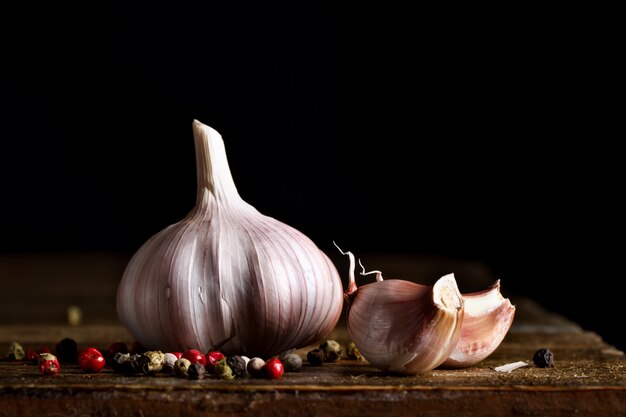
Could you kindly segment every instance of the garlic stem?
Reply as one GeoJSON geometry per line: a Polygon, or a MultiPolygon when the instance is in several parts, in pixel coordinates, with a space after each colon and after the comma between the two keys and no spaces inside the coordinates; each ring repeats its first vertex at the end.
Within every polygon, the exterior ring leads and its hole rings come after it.
{"type": "Polygon", "coordinates": [[[370,275],[372,274],[376,274],[376,281],[381,282],[379,281],[383,281],[382,272],[378,270],[375,270],[368,272],[365,271],[365,268],[361,262],[360,258],[358,261],[362,269],[362,272],[359,274],[362,276],[370,275]]]}
{"type": "Polygon", "coordinates": [[[239,204],[243,201],[239,195],[230,170],[222,137],[217,131],[210,127],[203,124],[197,120],[194,120],[192,125],[193,129],[196,156],[197,176],[197,205],[205,204],[207,196],[205,195],[207,191],[213,195],[221,202],[226,203],[235,200],[239,204]]]}
{"type": "Polygon", "coordinates": [[[344,295],[347,297],[352,295],[357,289],[354,272],[355,268],[355,258],[353,254],[349,251],[345,252],[337,245],[335,241],[333,241],[334,246],[338,249],[341,254],[349,257],[349,273],[348,271],[349,279],[349,283],[348,288],[344,295]]]}

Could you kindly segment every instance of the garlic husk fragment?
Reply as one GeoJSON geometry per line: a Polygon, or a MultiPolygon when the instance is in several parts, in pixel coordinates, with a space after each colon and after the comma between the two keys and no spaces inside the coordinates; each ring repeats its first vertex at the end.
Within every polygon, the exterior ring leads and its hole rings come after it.
{"type": "Polygon", "coordinates": [[[354,256],[349,252],[345,252],[350,258],[350,283],[345,296],[349,303],[348,316],[348,329],[350,336],[364,358],[374,366],[384,371],[407,374],[417,374],[432,370],[443,363],[457,343],[460,333],[463,316],[463,299],[457,287],[453,274],[442,277],[432,287],[401,280],[383,280],[381,273],[377,271],[377,281],[357,288],[354,278],[354,256]]]}
{"type": "Polygon", "coordinates": [[[457,344],[443,366],[455,368],[470,366],[480,362],[491,354],[500,344],[506,335],[512,323],[515,312],[515,308],[510,301],[502,296],[500,290],[500,281],[498,280],[494,285],[484,291],[463,295],[465,304],[463,322],[461,329],[461,334],[457,344]]]}
{"type": "Polygon", "coordinates": [[[302,347],[322,338],[334,328],[342,310],[342,285],[337,271],[327,256],[306,236],[290,226],[263,215],[239,196],[230,172],[223,142],[219,132],[194,120],[193,129],[196,152],[198,189],[196,206],[183,220],[166,228],[148,240],[130,260],[118,289],[117,306],[119,318],[139,342],[148,348],[182,352],[193,347],[205,352],[218,345],[226,355],[270,356],[289,349],[302,347]]]}

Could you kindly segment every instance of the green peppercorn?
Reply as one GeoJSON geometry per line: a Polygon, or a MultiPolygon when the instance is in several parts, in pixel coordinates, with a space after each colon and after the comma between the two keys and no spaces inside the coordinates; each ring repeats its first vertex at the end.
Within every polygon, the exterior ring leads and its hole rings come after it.
{"type": "Polygon", "coordinates": [[[324,360],[324,353],[322,350],[318,349],[313,349],[307,353],[307,360],[311,365],[316,366],[320,366],[323,364],[324,360]]]}
{"type": "Polygon", "coordinates": [[[174,371],[177,376],[182,377],[188,377],[188,372],[190,365],[191,367],[191,362],[186,359],[182,358],[177,360],[174,364],[174,371]]]}
{"type": "Polygon", "coordinates": [[[214,370],[214,374],[220,378],[220,379],[224,379],[229,380],[234,378],[233,372],[231,368],[227,363],[227,359],[225,358],[220,359],[215,365],[214,370]]]}
{"type": "Polygon", "coordinates": [[[141,354],[139,359],[140,363],[140,369],[144,374],[149,375],[154,375],[162,369],[163,365],[164,358],[164,354],[160,351],[148,351],[141,354]]]}
{"type": "Polygon", "coordinates": [[[188,369],[188,375],[189,379],[200,380],[204,379],[206,375],[206,367],[199,362],[194,362],[196,363],[191,364],[188,369]]]}
{"type": "Polygon", "coordinates": [[[365,360],[363,356],[360,353],[360,352],[354,343],[355,342],[349,342],[351,343],[347,346],[346,353],[347,357],[352,360],[363,361],[365,360]]]}
{"type": "Polygon", "coordinates": [[[322,344],[318,347],[324,352],[324,362],[335,362],[340,359],[343,353],[343,350],[340,344],[333,340],[328,340],[322,344]]]}
{"type": "Polygon", "coordinates": [[[25,355],[25,352],[23,348],[20,343],[14,342],[12,343],[11,343],[7,351],[6,357],[10,360],[20,361],[20,360],[24,359],[25,355]]]}

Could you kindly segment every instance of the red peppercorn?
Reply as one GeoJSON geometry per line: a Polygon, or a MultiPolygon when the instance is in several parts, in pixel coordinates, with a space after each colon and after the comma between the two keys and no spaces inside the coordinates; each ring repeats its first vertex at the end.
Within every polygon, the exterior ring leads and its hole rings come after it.
{"type": "Polygon", "coordinates": [[[41,348],[38,353],[40,354],[45,353],[51,353],[51,351],[48,346],[45,346],[41,347],[41,348]]]}
{"type": "Polygon", "coordinates": [[[55,375],[60,373],[61,368],[57,359],[56,356],[49,353],[41,354],[38,363],[38,367],[42,375],[55,375]]]}
{"type": "Polygon", "coordinates": [[[26,360],[27,360],[33,363],[38,363],[40,355],[36,351],[32,350],[28,350],[26,354],[26,360]]]}
{"type": "Polygon", "coordinates": [[[211,351],[206,354],[206,367],[212,372],[216,365],[220,360],[225,359],[225,355],[221,352],[217,351],[211,351]]]}
{"type": "Polygon", "coordinates": [[[176,356],[177,359],[181,359],[182,357],[182,352],[169,352],[171,353],[175,356],[176,356]]]}
{"type": "Polygon", "coordinates": [[[82,370],[86,372],[92,372],[96,373],[101,371],[104,367],[106,362],[104,357],[100,351],[94,348],[90,347],[80,352],[79,357],[79,364],[82,370]]]}
{"type": "Polygon", "coordinates": [[[134,341],[131,347],[130,351],[131,355],[138,354],[140,354],[146,352],[147,350],[142,344],[137,341],[134,341]]]}
{"type": "Polygon", "coordinates": [[[201,363],[204,366],[206,366],[206,359],[204,354],[200,351],[196,349],[189,349],[182,354],[182,358],[189,360],[191,364],[195,364],[197,362],[201,363]]]}
{"type": "Polygon", "coordinates": [[[107,350],[113,356],[117,353],[129,353],[128,348],[126,344],[122,342],[115,342],[110,345],[107,350]]]}
{"type": "Polygon", "coordinates": [[[279,379],[283,375],[284,371],[284,367],[281,361],[277,358],[273,358],[268,360],[263,368],[265,374],[267,378],[272,379],[279,379]]]}

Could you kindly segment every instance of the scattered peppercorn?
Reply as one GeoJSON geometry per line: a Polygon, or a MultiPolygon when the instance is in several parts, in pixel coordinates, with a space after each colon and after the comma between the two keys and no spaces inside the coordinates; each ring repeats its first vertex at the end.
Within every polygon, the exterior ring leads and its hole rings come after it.
{"type": "Polygon", "coordinates": [[[322,350],[318,349],[313,349],[307,353],[307,361],[313,366],[320,366],[323,364],[324,360],[324,353],[322,350]]]}
{"type": "Polygon", "coordinates": [[[350,342],[346,349],[346,354],[348,358],[348,359],[360,361],[364,361],[365,360],[358,349],[354,343],[355,342],[350,342]]]}
{"type": "Polygon", "coordinates": [[[175,362],[179,359],[172,353],[165,353],[164,356],[163,362],[163,366],[161,372],[166,373],[172,373],[174,369],[174,366],[175,362]]]}
{"type": "Polygon", "coordinates": [[[284,367],[285,372],[295,372],[299,370],[302,366],[303,362],[300,356],[294,353],[289,353],[279,358],[282,362],[284,367]]]}
{"type": "Polygon", "coordinates": [[[207,373],[204,365],[203,365],[198,361],[189,366],[188,371],[187,369],[189,379],[200,380],[204,379],[207,373]]]}
{"type": "Polygon", "coordinates": [[[77,344],[74,340],[69,338],[65,338],[58,343],[55,350],[57,359],[62,363],[76,363],[78,360],[78,349],[77,344]]]}
{"type": "Polygon", "coordinates": [[[140,355],[140,370],[146,375],[154,375],[162,369],[163,365],[164,358],[164,354],[160,351],[147,351],[140,355]]]}
{"type": "Polygon", "coordinates": [[[284,371],[284,367],[282,362],[277,358],[270,358],[266,363],[263,368],[264,373],[267,378],[272,379],[279,379],[283,375],[284,371]]]}
{"type": "Polygon", "coordinates": [[[38,363],[38,367],[42,375],[55,375],[60,373],[61,369],[57,357],[49,353],[44,353],[40,355],[38,363]]]}
{"type": "Polygon", "coordinates": [[[38,363],[39,357],[39,353],[33,350],[28,350],[26,353],[26,360],[27,360],[33,363],[38,363]]]}
{"type": "Polygon", "coordinates": [[[204,354],[200,351],[196,349],[189,349],[184,352],[183,351],[182,357],[188,360],[193,364],[197,362],[200,362],[204,367],[206,364],[206,359],[204,354]]]}
{"type": "Polygon", "coordinates": [[[116,353],[129,353],[128,347],[125,343],[121,342],[115,342],[110,345],[107,349],[102,351],[102,353],[105,358],[107,366],[113,367],[113,360],[116,353]]]}
{"type": "Polygon", "coordinates": [[[324,362],[335,362],[340,359],[343,353],[343,349],[339,343],[333,340],[327,340],[318,347],[323,351],[324,355],[324,362]]]}
{"type": "Polygon", "coordinates": [[[182,377],[188,377],[188,372],[190,365],[191,367],[191,363],[188,359],[182,358],[176,361],[174,365],[174,371],[177,376],[182,377]]]}
{"type": "Polygon", "coordinates": [[[216,351],[209,351],[205,356],[205,365],[208,371],[212,373],[213,373],[215,367],[217,363],[221,360],[226,358],[224,354],[222,352],[216,351]]]}
{"type": "Polygon", "coordinates": [[[94,348],[87,348],[80,352],[79,357],[79,364],[81,368],[84,372],[100,372],[104,368],[105,364],[105,360],[101,352],[94,348]]]}
{"type": "Polygon", "coordinates": [[[234,378],[235,376],[231,368],[227,363],[227,362],[226,358],[223,358],[215,364],[213,371],[220,379],[224,379],[229,380],[234,378]]]}
{"type": "Polygon", "coordinates": [[[256,377],[260,377],[262,376],[264,371],[262,369],[266,362],[262,359],[257,357],[255,357],[251,359],[250,360],[247,365],[247,371],[251,376],[256,377]]]}
{"type": "Polygon", "coordinates": [[[24,359],[25,355],[25,353],[23,348],[20,343],[14,342],[12,343],[11,343],[7,351],[6,355],[7,359],[17,361],[24,359]]]}
{"type": "Polygon", "coordinates": [[[115,354],[111,363],[111,366],[114,372],[119,373],[127,374],[132,373],[132,368],[130,362],[130,353],[121,353],[119,352],[115,354]]]}
{"type": "Polygon", "coordinates": [[[238,377],[242,377],[246,375],[247,371],[246,372],[247,361],[242,357],[238,355],[234,355],[227,358],[226,363],[231,369],[233,374],[238,377]]]}
{"type": "Polygon", "coordinates": [[[182,352],[171,352],[172,355],[173,353],[174,357],[175,355],[177,359],[181,359],[182,357],[182,352]]]}
{"type": "Polygon", "coordinates": [[[549,349],[540,349],[534,353],[533,357],[533,361],[536,366],[540,368],[546,368],[550,367],[550,368],[554,367],[553,358],[553,352],[549,349]]]}

